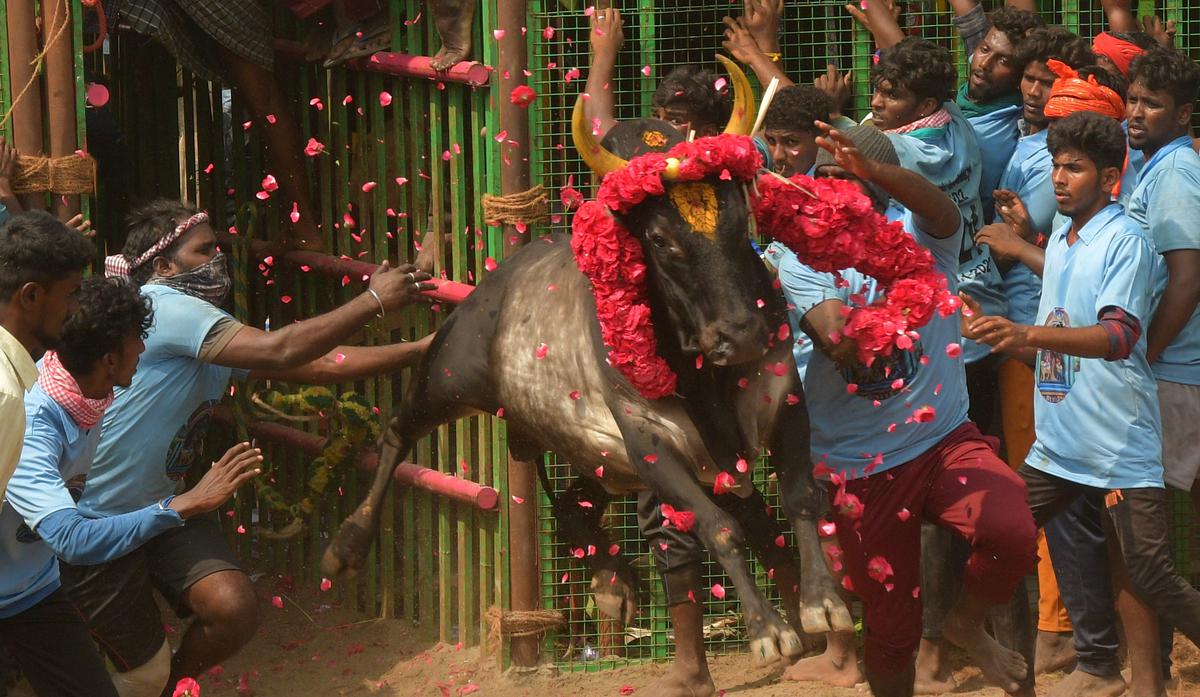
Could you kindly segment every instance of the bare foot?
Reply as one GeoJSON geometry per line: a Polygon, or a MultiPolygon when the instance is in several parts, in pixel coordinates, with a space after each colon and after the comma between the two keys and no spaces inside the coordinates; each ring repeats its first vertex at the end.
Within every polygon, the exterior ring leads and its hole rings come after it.
{"type": "Polygon", "coordinates": [[[709,672],[705,669],[700,673],[684,668],[677,662],[671,666],[667,673],[653,683],[639,691],[655,697],[714,697],[718,694],[709,672]]]}
{"type": "Polygon", "coordinates": [[[915,667],[914,694],[925,695],[938,695],[953,691],[957,686],[946,658],[946,643],[940,640],[922,639],[918,652],[915,667]]]}
{"type": "Polygon", "coordinates": [[[1005,648],[983,630],[982,626],[963,625],[961,620],[952,614],[946,620],[943,630],[946,639],[969,653],[973,662],[980,668],[985,678],[1000,687],[1006,692],[1013,693],[1020,691],[1020,681],[1026,676],[1027,668],[1025,660],[1019,653],[1005,648]]]}
{"type": "Polygon", "coordinates": [[[1069,674],[1048,692],[1047,697],[1116,697],[1126,692],[1126,682],[1119,674],[1105,677],[1096,676],[1077,669],[1069,674]]]}
{"type": "Polygon", "coordinates": [[[799,660],[784,671],[783,678],[790,681],[815,682],[838,687],[853,687],[864,681],[865,677],[859,668],[856,655],[846,655],[830,646],[823,654],[799,660]]]}
{"type": "Polygon", "coordinates": [[[1072,632],[1056,632],[1038,631],[1037,636],[1035,670],[1036,675],[1060,671],[1072,671],[1076,663],[1076,658],[1072,632]]]}

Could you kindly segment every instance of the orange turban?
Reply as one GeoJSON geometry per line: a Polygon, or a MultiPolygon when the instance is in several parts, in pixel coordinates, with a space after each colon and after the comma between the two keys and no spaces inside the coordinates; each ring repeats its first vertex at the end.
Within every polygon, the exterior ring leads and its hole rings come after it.
{"type": "Polygon", "coordinates": [[[1055,59],[1049,59],[1046,66],[1057,76],[1043,111],[1048,119],[1062,118],[1079,111],[1091,111],[1120,121],[1125,118],[1125,105],[1119,94],[1107,87],[1099,84],[1093,75],[1084,80],[1074,69],[1055,59]]]}
{"type": "Polygon", "coordinates": [[[1094,38],[1092,46],[1094,53],[1103,55],[1111,60],[1127,80],[1129,76],[1130,66],[1133,59],[1145,52],[1144,49],[1128,41],[1118,38],[1107,32],[1102,32],[1094,38]]]}

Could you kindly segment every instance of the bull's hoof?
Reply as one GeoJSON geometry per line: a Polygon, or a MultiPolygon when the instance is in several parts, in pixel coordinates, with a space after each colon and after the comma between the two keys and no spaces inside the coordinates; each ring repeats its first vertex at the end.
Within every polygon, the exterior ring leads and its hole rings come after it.
{"type": "Polygon", "coordinates": [[[325,576],[330,578],[343,575],[352,576],[358,572],[364,564],[366,557],[365,550],[369,540],[369,536],[364,528],[348,520],[346,520],[324,552],[321,563],[321,570],[325,576]]]}
{"type": "Polygon", "coordinates": [[[445,44],[435,55],[432,59],[430,65],[434,70],[439,72],[446,71],[458,63],[468,58],[470,46],[454,47],[445,44]]]}
{"type": "Polygon", "coordinates": [[[766,634],[750,641],[750,650],[755,663],[760,666],[770,664],[783,659],[791,660],[799,656],[803,651],[803,643],[799,635],[784,622],[771,622],[764,627],[766,634]]]}
{"type": "Polygon", "coordinates": [[[806,634],[822,634],[831,631],[854,631],[854,624],[853,619],[848,609],[841,599],[834,596],[821,598],[815,602],[803,601],[800,616],[802,628],[806,634]]]}
{"type": "Polygon", "coordinates": [[[775,637],[762,637],[750,641],[750,651],[755,664],[758,666],[769,665],[781,659],[781,653],[777,645],[775,637]]]}

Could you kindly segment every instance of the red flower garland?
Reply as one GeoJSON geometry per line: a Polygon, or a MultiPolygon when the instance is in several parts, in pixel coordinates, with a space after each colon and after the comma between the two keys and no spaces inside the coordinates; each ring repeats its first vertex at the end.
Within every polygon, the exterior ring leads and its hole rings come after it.
{"type": "MultiPolygon", "coordinates": [[[[929,321],[935,309],[947,316],[957,310],[957,300],[947,292],[946,278],[934,269],[932,256],[905,232],[899,223],[888,223],[854,184],[845,181],[797,176],[792,180],[812,193],[772,177],[761,177],[755,214],[760,228],[794,251],[803,262],[818,271],[834,272],[853,267],[875,278],[887,291],[884,299],[870,306],[851,309],[843,335],[858,341],[860,360],[869,365],[875,355],[910,346],[916,329],[929,321]]],[[[645,264],[641,245],[612,214],[624,214],[648,198],[665,194],[664,173],[673,168],[672,182],[697,181],[716,174],[722,179],[753,180],[762,164],[760,156],[750,137],[723,135],[677,144],[667,153],[650,153],[633,159],[625,168],[606,174],[595,199],[581,205],[573,220],[572,248],[579,268],[591,282],[604,343],[610,347],[608,361],[647,399],[658,399],[674,393],[677,376],[658,354],[645,284],[645,264]]]]}
{"type": "Polygon", "coordinates": [[[856,184],[846,180],[795,175],[790,182],[766,175],[758,180],[760,198],[755,207],[756,220],[761,228],[794,252],[801,261],[817,271],[834,273],[851,267],[877,280],[885,296],[869,306],[851,308],[842,336],[856,340],[859,360],[869,366],[877,355],[890,355],[895,348],[908,349],[917,337],[915,330],[929,322],[936,310],[943,318],[955,313],[961,302],[948,291],[946,276],[936,270],[931,253],[906,232],[899,221],[890,222],[876,211],[856,184]]]}

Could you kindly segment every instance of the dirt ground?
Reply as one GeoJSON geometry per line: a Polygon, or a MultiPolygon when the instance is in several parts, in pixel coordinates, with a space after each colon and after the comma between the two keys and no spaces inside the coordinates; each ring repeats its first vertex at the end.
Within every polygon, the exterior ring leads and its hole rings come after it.
{"type": "MultiPolygon", "coordinates": [[[[376,621],[353,611],[329,606],[330,596],[316,592],[282,597],[283,608],[275,607],[270,589],[263,585],[262,626],[256,638],[239,655],[200,678],[203,696],[316,697],[351,695],[387,697],[476,695],[495,697],[553,697],[569,695],[594,696],[640,694],[655,697],[646,687],[666,669],[661,665],[644,665],[594,673],[555,673],[549,670],[519,678],[498,674],[494,659],[483,659],[481,651],[438,643],[429,633],[400,620],[376,621]]],[[[830,688],[809,683],[781,683],[779,669],[754,668],[748,654],[713,658],[712,668],[716,684],[727,696],[752,697],[863,697],[865,690],[830,688]]],[[[1175,658],[1182,684],[1171,697],[1200,697],[1200,652],[1185,639],[1177,637],[1175,658]]],[[[955,674],[961,688],[952,694],[964,697],[1002,697],[1002,691],[984,686],[975,669],[963,668],[955,674]]],[[[1038,694],[1045,694],[1060,675],[1040,678],[1038,694]]],[[[14,697],[33,697],[25,688],[12,693],[14,697]]],[[[173,638],[178,638],[179,623],[172,620],[173,638]]]]}

